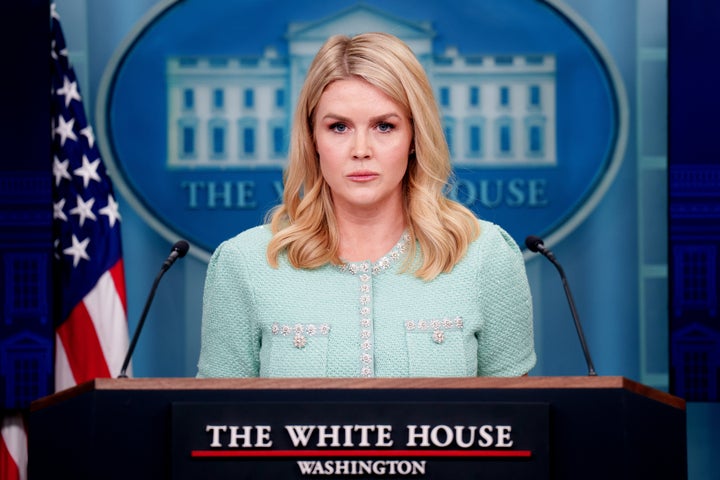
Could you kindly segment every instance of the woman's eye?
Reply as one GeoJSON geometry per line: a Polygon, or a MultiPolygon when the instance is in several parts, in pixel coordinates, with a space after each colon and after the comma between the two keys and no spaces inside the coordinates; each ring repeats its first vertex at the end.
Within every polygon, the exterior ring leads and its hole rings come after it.
{"type": "Polygon", "coordinates": [[[381,132],[387,132],[391,131],[394,127],[395,126],[389,123],[383,122],[379,124],[378,125],[378,130],[381,132]]]}
{"type": "Polygon", "coordinates": [[[347,130],[347,126],[345,124],[341,123],[338,122],[331,125],[330,128],[331,130],[336,132],[338,133],[342,133],[346,131],[347,130]]]}

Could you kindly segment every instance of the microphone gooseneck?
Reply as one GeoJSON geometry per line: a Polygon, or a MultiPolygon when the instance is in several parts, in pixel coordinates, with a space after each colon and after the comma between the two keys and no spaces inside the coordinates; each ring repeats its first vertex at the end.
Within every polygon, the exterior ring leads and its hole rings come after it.
{"type": "Polygon", "coordinates": [[[139,321],[138,326],[134,334],[120,371],[118,378],[127,378],[126,371],[138,340],[140,333],[142,329],[156,290],[163,275],[174,263],[177,259],[185,256],[189,249],[189,244],[184,240],[179,240],[174,244],[168,257],[164,262],[158,274],[155,279],[147,299],[139,321]]]}
{"type": "Polygon", "coordinates": [[[525,243],[530,251],[541,254],[547,258],[556,268],[560,275],[579,339],[586,361],[589,376],[597,376],[585,338],[573,298],[564,270],[551,251],[545,247],[542,238],[531,235],[526,238],[525,243]]]}

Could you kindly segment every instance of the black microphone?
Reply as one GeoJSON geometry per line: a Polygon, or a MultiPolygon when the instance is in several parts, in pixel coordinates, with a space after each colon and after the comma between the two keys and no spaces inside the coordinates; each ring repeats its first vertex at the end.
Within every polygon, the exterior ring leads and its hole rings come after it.
{"type": "Polygon", "coordinates": [[[137,342],[158,285],[163,275],[173,264],[177,259],[185,256],[189,249],[189,244],[184,240],[179,240],[173,246],[170,254],[163,264],[153,284],[147,299],[137,328],[135,332],[126,355],[118,378],[127,378],[126,371],[137,342]]]}
{"type": "Polygon", "coordinates": [[[560,275],[574,321],[577,332],[585,358],[587,365],[589,376],[597,376],[583,332],[579,318],[564,270],[551,251],[545,247],[542,239],[533,235],[526,237],[525,244],[532,252],[540,253],[553,263],[560,275]]]}
{"type": "Polygon", "coordinates": [[[173,246],[170,254],[163,264],[162,268],[163,272],[168,270],[178,258],[184,257],[187,253],[189,249],[189,244],[184,240],[178,240],[173,246]]]}

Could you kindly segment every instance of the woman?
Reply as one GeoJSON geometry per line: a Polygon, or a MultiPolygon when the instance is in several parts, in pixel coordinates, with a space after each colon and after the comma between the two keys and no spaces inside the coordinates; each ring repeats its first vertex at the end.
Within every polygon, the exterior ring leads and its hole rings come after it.
{"type": "Polygon", "coordinates": [[[199,377],[275,376],[280,377],[516,376],[526,374],[535,364],[531,301],[523,259],[515,242],[498,226],[476,219],[471,211],[444,196],[452,169],[439,115],[427,76],[411,50],[397,38],[380,32],[352,36],[333,36],[323,45],[311,65],[296,108],[282,204],[271,213],[270,224],[252,228],[219,245],[209,264],[205,287],[199,377]]]}

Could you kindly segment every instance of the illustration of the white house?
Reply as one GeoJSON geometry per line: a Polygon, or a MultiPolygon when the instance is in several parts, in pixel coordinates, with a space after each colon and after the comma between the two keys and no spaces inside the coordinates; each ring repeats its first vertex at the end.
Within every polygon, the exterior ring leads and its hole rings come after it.
{"type": "Polygon", "coordinates": [[[275,47],[266,47],[262,55],[252,57],[208,56],[174,56],[166,59],[168,124],[167,167],[171,169],[235,169],[285,166],[292,112],[309,64],[323,42],[331,35],[339,33],[350,34],[366,31],[384,31],[400,37],[411,47],[429,74],[443,118],[443,124],[454,164],[470,167],[546,167],[556,165],[556,71],[555,56],[551,54],[484,54],[462,55],[455,46],[437,54],[433,48],[434,31],[428,22],[411,22],[385,13],[367,5],[357,5],[316,22],[290,23],[286,33],[288,55],[280,55],[275,47]]]}

